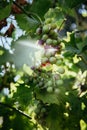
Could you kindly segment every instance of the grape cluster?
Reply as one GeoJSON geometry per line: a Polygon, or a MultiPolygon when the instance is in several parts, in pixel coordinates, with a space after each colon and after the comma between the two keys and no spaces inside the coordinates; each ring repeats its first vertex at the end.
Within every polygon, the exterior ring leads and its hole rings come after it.
{"type": "Polygon", "coordinates": [[[46,125],[46,120],[45,120],[48,114],[48,105],[43,103],[44,102],[39,101],[36,107],[34,113],[35,111],[35,118],[38,122],[39,123],[43,125],[46,125]]]}
{"type": "Polygon", "coordinates": [[[60,86],[63,85],[63,81],[61,76],[64,72],[65,71],[61,68],[56,72],[51,73],[53,72],[51,71],[47,71],[40,69],[38,69],[34,70],[34,72],[33,76],[29,78],[29,82],[31,82],[34,86],[34,87],[39,89],[41,91],[49,93],[54,93],[58,94],[60,90],[59,89],[60,86]]]}
{"type": "Polygon", "coordinates": [[[43,27],[41,27],[37,28],[36,33],[36,34],[40,36],[40,38],[38,42],[40,45],[48,45],[54,47],[59,47],[60,43],[60,39],[58,38],[57,25],[58,24],[54,23],[53,19],[49,18],[47,19],[46,19],[43,25],[43,27]]]}
{"type": "Polygon", "coordinates": [[[52,48],[48,48],[47,50],[46,48],[42,56],[41,61],[42,64],[50,63],[51,64],[56,64],[57,66],[61,66],[63,63],[63,58],[57,54],[57,50],[53,50],[52,48]]]}

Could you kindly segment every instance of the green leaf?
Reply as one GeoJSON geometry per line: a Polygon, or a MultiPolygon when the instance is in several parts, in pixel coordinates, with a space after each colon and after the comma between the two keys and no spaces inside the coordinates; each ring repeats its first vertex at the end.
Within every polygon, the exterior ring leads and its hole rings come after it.
{"type": "Polygon", "coordinates": [[[13,4],[10,4],[8,5],[4,8],[0,10],[0,20],[1,20],[9,16],[11,11],[11,5],[13,4]]]}
{"type": "Polygon", "coordinates": [[[14,93],[13,98],[14,101],[19,103],[19,104],[22,108],[26,108],[28,106],[32,99],[32,90],[33,89],[29,88],[29,85],[28,87],[24,85],[25,84],[19,84],[21,85],[17,86],[17,91],[14,93]]]}
{"type": "Polygon", "coordinates": [[[65,88],[61,86],[60,88],[59,86],[59,93],[57,94],[53,93],[55,92],[49,93],[43,90],[41,92],[39,89],[35,90],[36,95],[37,99],[39,99],[43,101],[45,103],[55,104],[59,105],[61,103],[65,102],[65,88]]]}
{"type": "Polygon", "coordinates": [[[81,62],[80,60],[77,64],[77,66],[83,71],[87,70],[87,55],[86,57],[87,53],[83,53],[85,54],[81,54],[79,57],[81,58],[81,62]]]}
{"type": "Polygon", "coordinates": [[[33,19],[29,17],[24,14],[22,14],[18,15],[20,14],[16,15],[16,19],[18,23],[18,24],[20,27],[22,29],[31,34],[32,32],[33,34],[39,24],[39,22],[35,19],[33,19]]]}
{"type": "Polygon", "coordinates": [[[52,93],[50,94],[51,93],[46,94],[48,93],[36,93],[37,99],[39,99],[43,101],[45,103],[50,103],[59,104],[59,102],[56,95],[52,93]]]}
{"type": "Polygon", "coordinates": [[[65,121],[63,123],[64,114],[63,116],[64,110],[64,106],[61,105],[61,106],[51,104],[49,108],[49,113],[47,118],[46,119],[47,126],[49,129],[50,130],[63,130],[63,128],[62,128],[65,121]]]}
{"type": "Polygon", "coordinates": [[[87,37],[85,38],[84,39],[79,41],[77,44],[77,45],[79,49],[79,51],[80,49],[83,54],[86,50],[87,52],[87,37]]]}
{"type": "Polygon", "coordinates": [[[71,0],[73,1],[69,0],[65,0],[66,3],[68,7],[72,8],[75,7],[80,4],[86,1],[87,0],[71,0]]]}
{"type": "Polygon", "coordinates": [[[46,1],[42,0],[35,0],[32,5],[30,9],[31,12],[33,12],[37,14],[38,14],[42,19],[44,15],[48,10],[50,8],[52,3],[51,0],[44,0],[46,1]]]}
{"type": "Polygon", "coordinates": [[[59,3],[63,6],[71,8],[73,8],[79,5],[80,4],[85,2],[87,0],[71,0],[73,1],[69,0],[59,0],[59,3]]]}
{"type": "Polygon", "coordinates": [[[47,13],[46,13],[44,17],[46,18],[44,19],[51,18],[55,20],[53,20],[58,26],[59,27],[60,27],[64,19],[64,15],[60,8],[55,7],[57,8],[52,9],[54,8],[50,8],[47,13]]]}
{"type": "Polygon", "coordinates": [[[67,43],[73,47],[77,48],[76,40],[75,35],[76,34],[72,33],[70,35],[70,41],[67,43]]]}

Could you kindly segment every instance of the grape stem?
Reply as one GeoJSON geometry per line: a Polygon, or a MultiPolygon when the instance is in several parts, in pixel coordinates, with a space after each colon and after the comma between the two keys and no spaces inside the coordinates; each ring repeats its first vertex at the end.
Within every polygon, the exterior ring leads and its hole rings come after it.
{"type": "Polygon", "coordinates": [[[37,18],[42,26],[43,23],[41,19],[37,14],[32,12],[28,12],[17,3],[18,2],[13,1],[13,5],[14,3],[20,10],[21,8],[21,11],[29,17],[33,19],[33,16],[37,18]]]}
{"type": "Polygon", "coordinates": [[[58,33],[60,31],[66,20],[67,19],[64,19],[61,24],[58,30],[58,33]]]}
{"type": "Polygon", "coordinates": [[[8,104],[0,102],[0,105],[4,106],[13,110],[18,113],[19,113],[24,116],[28,118],[29,119],[31,119],[31,117],[27,114],[17,108],[13,107],[8,104]]]}

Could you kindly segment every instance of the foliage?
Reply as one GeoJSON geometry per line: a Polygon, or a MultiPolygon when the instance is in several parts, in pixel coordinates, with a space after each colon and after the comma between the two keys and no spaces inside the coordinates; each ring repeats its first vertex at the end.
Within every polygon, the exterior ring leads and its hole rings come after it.
{"type": "Polygon", "coordinates": [[[47,0],[35,0],[31,1],[23,0],[9,1],[3,0],[5,1],[0,1],[0,129],[3,130],[41,130],[87,130],[87,114],[86,116],[87,108],[87,26],[87,19],[86,0],[72,0],[74,1],[66,0],[53,0],[55,1],[47,0]],[[83,21],[86,25],[84,27],[83,21]],[[81,25],[83,29],[80,30],[81,25]]]}

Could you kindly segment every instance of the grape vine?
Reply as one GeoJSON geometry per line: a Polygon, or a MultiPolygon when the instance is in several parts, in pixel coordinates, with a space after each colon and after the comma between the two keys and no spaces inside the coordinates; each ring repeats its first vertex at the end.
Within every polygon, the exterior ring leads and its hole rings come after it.
{"type": "Polygon", "coordinates": [[[0,2],[0,61],[0,129],[3,130],[60,130],[87,130],[87,114],[86,116],[87,108],[87,56],[86,58],[87,52],[87,4],[86,0],[72,0],[74,1],[66,0],[68,1],[62,0],[53,0],[55,1],[47,0],[46,1],[42,0],[33,1],[27,0],[14,0],[16,1],[9,0],[5,0],[0,2]]]}

